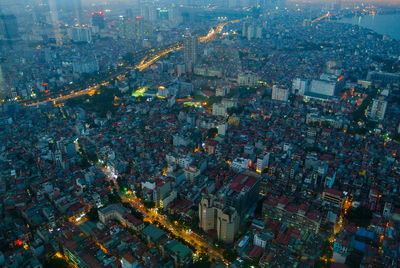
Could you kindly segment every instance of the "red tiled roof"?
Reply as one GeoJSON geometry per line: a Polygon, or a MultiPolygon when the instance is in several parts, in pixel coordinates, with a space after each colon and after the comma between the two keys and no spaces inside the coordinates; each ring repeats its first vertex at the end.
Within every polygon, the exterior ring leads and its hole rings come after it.
{"type": "Polygon", "coordinates": [[[124,218],[130,222],[135,226],[138,226],[142,224],[142,222],[131,214],[130,213],[126,213],[124,216],[124,218]]]}
{"type": "Polygon", "coordinates": [[[237,192],[240,192],[244,187],[250,188],[254,186],[257,183],[258,179],[257,177],[252,176],[247,173],[239,173],[232,183],[229,188],[237,192]]]}
{"type": "Polygon", "coordinates": [[[253,246],[253,247],[247,254],[247,256],[252,258],[254,259],[258,259],[263,255],[264,251],[265,250],[261,247],[257,246],[253,246]]]}
{"type": "Polygon", "coordinates": [[[334,189],[329,188],[325,188],[324,191],[324,192],[334,195],[341,197],[342,196],[342,192],[339,191],[334,189]]]}

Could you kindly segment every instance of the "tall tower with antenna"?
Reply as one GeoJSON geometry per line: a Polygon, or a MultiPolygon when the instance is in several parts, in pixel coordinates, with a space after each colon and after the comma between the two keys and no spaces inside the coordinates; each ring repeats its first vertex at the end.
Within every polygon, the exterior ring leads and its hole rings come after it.
{"type": "Polygon", "coordinates": [[[62,39],[59,26],[58,13],[57,4],[55,0],[49,0],[50,17],[52,26],[53,26],[53,30],[57,46],[62,46],[62,39]]]}

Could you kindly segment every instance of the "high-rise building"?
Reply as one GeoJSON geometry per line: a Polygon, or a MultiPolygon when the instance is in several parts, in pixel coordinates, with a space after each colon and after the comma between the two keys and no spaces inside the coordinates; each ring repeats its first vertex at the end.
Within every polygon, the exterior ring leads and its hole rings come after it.
{"type": "Polygon", "coordinates": [[[50,18],[50,22],[53,28],[54,36],[57,46],[61,46],[62,44],[62,38],[59,27],[58,19],[58,15],[57,4],[55,0],[49,0],[50,18]]]}
{"type": "Polygon", "coordinates": [[[217,216],[217,231],[218,239],[226,243],[232,243],[234,242],[234,238],[239,228],[240,220],[239,221],[239,216],[236,210],[232,207],[226,207],[223,209],[218,209],[217,216]]]}
{"type": "Polygon", "coordinates": [[[129,19],[133,19],[134,18],[134,14],[133,9],[130,8],[126,10],[126,16],[125,17],[129,19]]]}
{"type": "Polygon", "coordinates": [[[340,0],[335,0],[333,3],[333,7],[332,5],[333,10],[338,11],[340,11],[342,8],[342,1],[340,0]]]}
{"type": "Polygon", "coordinates": [[[99,28],[100,29],[104,29],[105,27],[104,13],[101,11],[100,11],[96,13],[93,12],[91,15],[92,15],[92,26],[95,26],[99,28]]]}
{"type": "Polygon", "coordinates": [[[224,197],[224,203],[225,207],[234,207],[242,219],[245,216],[251,206],[258,200],[259,190],[259,186],[260,182],[258,173],[247,170],[240,173],[234,178],[233,182],[229,185],[228,190],[224,197]]]}
{"type": "Polygon", "coordinates": [[[387,101],[380,99],[373,99],[373,100],[372,104],[368,107],[367,114],[367,116],[371,118],[373,120],[379,120],[379,121],[384,119],[385,114],[387,106],[387,101]]]}
{"type": "Polygon", "coordinates": [[[253,23],[245,22],[243,23],[242,32],[242,37],[246,37],[249,40],[256,38],[260,39],[261,37],[262,39],[262,27],[259,25],[253,23]]]}
{"type": "Polygon", "coordinates": [[[197,37],[193,36],[189,35],[191,36],[187,36],[184,40],[184,60],[188,70],[192,70],[198,59],[198,52],[199,42],[197,37]]]}
{"type": "Polygon", "coordinates": [[[27,1],[9,0],[1,0],[0,3],[0,16],[3,12],[3,14],[10,14],[21,15],[25,13],[26,12],[24,6],[25,8],[25,2],[27,1]]]}
{"type": "Polygon", "coordinates": [[[95,72],[99,70],[99,65],[96,58],[92,57],[87,57],[89,58],[79,59],[73,61],[73,72],[76,73],[80,74],[85,73],[91,73],[95,72]]]}
{"type": "Polygon", "coordinates": [[[237,82],[239,86],[250,86],[250,87],[258,85],[259,77],[257,74],[250,72],[245,72],[243,73],[239,73],[238,76],[237,82]]]}
{"type": "Polygon", "coordinates": [[[151,21],[153,22],[157,20],[158,18],[158,12],[156,8],[157,7],[152,6],[148,6],[144,5],[142,6],[141,7],[141,13],[140,13],[142,18],[147,21],[151,21]]]}
{"type": "Polygon", "coordinates": [[[216,229],[216,222],[217,212],[215,208],[214,202],[214,198],[212,195],[208,195],[203,197],[199,205],[199,227],[205,231],[216,229]]]}
{"type": "Polygon", "coordinates": [[[274,100],[281,101],[285,102],[288,101],[289,94],[289,90],[285,88],[281,88],[274,85],[272,89],[272,95],[271,99],[274,100]]]}
{"type": "Polygon", "coordinates": [[[168,10],[168,20],[173,24],[180,24],[182,21],[182,17],[180,9],[176,7],[172,7],[172,8],[168,10]]]}
{"type": "Polygon", "coordinates": [[[210,195],[205,195],[202,199],[199,205],[199,217],[200,221],[199,226],[205,231],[216,230],[217,232],[218,239],[226,243],[232,243],[237,232],[239,227],[240,221],[239,216],[235,208],[231,207],[223,206],[222,202],[218,202],[218,201],[214,196],[210,195]]]}
{"type": "Polygon", "coordinates": [[[304,79],[299,78],[295,78],[292,83],[292,93],[296,95],[304,95],[305,92],[308,88],[308,81],[304,79]]]}
{"type": "Polygon", "coordinates": [[[79,23],[81,22],[82,8],[82,0],[54,0],[58,11],[62,11],[63,13],[67,13],[67,14],[69,18],[71,14],[72,15],[74,22],[79,23]]]}
{"type": "Polygon", "coordinates": [[[286,1],[284,0],[260,0],[259,6],[260,5],[262,9],[271,10],[277,9],[281,9],[285,7],[286,3],[286,1]]]}
{"type": "Polygon", "coordinates": [[[92,37],[91,28],[83,27],[74,27],[70,29],[71,40],[74,42],[78,42],[91,43],[92,39],[92,37]]]}
{"type": "Polygon", "coordinates": [[[121,38],[128,39],[140,39],[146,37],[147,37],[151,34],[151,30],[152,28],[150,24],[142,19],[142,17],[137,17],[132,19],[128,18],[129,19],[124,19],[119,28],[120,32],[119,34],[121,38]]]}
{"type": "Polygon", "coordinates": [[[4,36],[4,38],[9,39],[15,39],[19,37],[18,25],[16,16],[14,15],[0,15],[0,35],[4,36]]]}
{"type": "Polygon", "coordinates": [[[3,74],[1,65],[0,68],[0,99],[1,99],[7,96],[6,84],[5,83],[3,74]]]}
{"type": "Polygon", "coordinates": [[[260,173],[267,167],[269,163],[270,153],[265,153],[261,155],[257,158],[256,167],[256,171],[260,173]]]}

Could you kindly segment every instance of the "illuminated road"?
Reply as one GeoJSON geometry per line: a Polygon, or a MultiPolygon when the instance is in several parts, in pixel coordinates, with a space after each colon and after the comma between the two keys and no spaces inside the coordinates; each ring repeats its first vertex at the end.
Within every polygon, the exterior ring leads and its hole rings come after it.
{"type": "Polygon", "coordinates": [[[353,205],[354,204],[352,201],[351,202],[347,196],[346,198],[341,209],[341,213],[338,220],[335,224],[333,229],[333,233],[329,240],[332,243],[336,240],[335,235],[340,232],[343,226],[343,222],[344,218],[348,211],[353,205]]]}
{"type": "MultiPolygon", "coordinates": [[[[213,244],[208,241],[192,231],[184,230],[178,230],[173,224],[169,222],[165,215],[160,215],[156,209],[148,209],[144,206],[142,201],[134,196],[120,195],[123,202],[130,203],[132,207],[136,209],[144,215],[144,221],[152,223],[160,224],[172,234],[183,239],[195,248],[197,254],[202,253],[207,254],[210,258],[222,263],[226,263],[221,251],[216,250],[213,244]]],[[[114,187],[118,188],[118,185],[115,180],[116,176],[114,172],[110,168],[102,167],[101,169],[106,175],[109,181],[114,187]]],[[[109,189],[112,190],[112,187],[109,189]]]]}
{"type": "MultiPolygon", "coordinates": [[[[102,82],[104,83],[94,85],[82,90],[72,91],[65,95],[61,95],[57,97],[50,97],[45,100],[39,101],[25,105],[29,106],[33,106],[48,103],[46,102],[62,103],[69,99],[84,95],[93,95],[102,85],[105,86],[109,84],[109,82],[102,82]]],[[[153,50],[150,50],[146,52],[140,52],[136,55],[145,54],[144,58],[141,61],[135,68],[141,71],[149,67],[156,62],[161,58],[166,55],[174,51],[177,51],[183,48],[183,46],[179,41],[173,45],[165,49],[161,50],[155,54],[151,54],[153,50]]],[[[230,23],[236,23],[242,20],[240,19],[232,21],[226,22],[220,24],[215,27],[211,28],[207,35],[202,37],[199,37],[199,41],[203,43],[213,41],[217,34],[222,32],[224,26],[230,23]]],[[[120,71],[120,73],[113,75],[114,78],[122,73],[120,71]]],[[[123,73],[127,73],[130,71],[123,71],[123,73]]]]}
{"type": "MultiPolygon", "coordinates": [[[[50,101],[55,103],[56,104],[62,102],[64,102],[69,99],[72,98],[84,95],[93,95],[98,88],[99,90],[100,85],[96,85],[79,91],[73,91],[70,93],[66,95],[53,98],[49,98],[46,100],[33,103],[26,105],[29,106],[33,106],[37,105],[44,104],[50,101]]],[[[102,85],[107,85],[108,83],[109,82],[101,84],[102,85]]]]}
{"type": "Polygon", "coordinates": [[[128,202],[145,216],[144,221],[152,223],[158,223],[168,230],[174,235],[183,239],[190,244],[196,249],[198,253],[204,253],[209,255],[210,259],[214,259],[222,263],[227,263],[223,256],[221,252],[215,249],[214,245],[195,233],[191,231],[185,230],[179,230],[171,223],[167,219],[165,215],[159,214],[157,210],[153,209],[147,210],[139,199],[135,197],[122,197],[123,202],[128,202]]]}
{"type": "MultiPolygon", "coordinates": [[[[174,51],[176,51],[181,49],[184,47],[178,42],[173,46],[171,47],[161,51],[154,55],[146,55],[144,59],[136,66],[135,67],[140,71],[142,71],[150,66],[156,62],[162,57],[174,51]]],[[[215,29],[212,27],[206,36],[203,36],[198,38],[200,42],[204,43],[212,41],[216,36],[217,34],[221,33],[224,27],[225,26],[230,23],[236,23],[242,20],[239,19],[227,22],[222,23],[216,26],[215,29]]]]}
{"type": "Polygon", "coordinates": [[[177,44],[171,47],[161,51],[146,61],[147,57],[147,56],[135,67],[141,71],[147,68],[157,61],[162,57],[170,53],[171,52],[179,50],[183,48],[183,45],[182,45],[178,43],[177,44]]]}
{"type": "Polygon", "coordinates": [[[221,33],[222,30],[224,26],[228,24],[230,22],[224,22],[226,23],[222,23],[217,26],[216,29],[212,28],[210,30],[206,36],[200,37],[198,38],[200,42],[205,43],[203,42],[208,42],[214,39],[216,35],[216,34],[221,33]]]}
{"type": "Polygon", "coordinates": [[[327,17],[332,16],[329,11],[326,15],[325,13],[325,15],[313,20],[312,23],[314,23],[327,17]]]}

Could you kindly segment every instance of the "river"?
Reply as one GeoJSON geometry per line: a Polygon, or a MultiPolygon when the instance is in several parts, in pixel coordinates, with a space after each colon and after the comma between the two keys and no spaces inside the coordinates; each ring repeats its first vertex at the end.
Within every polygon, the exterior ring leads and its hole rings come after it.
{"type": "Polygon", "coordinates": [[[399,13],[395,14],[371,15],[352,17],[353,18],[343,18],[337,22],[348,23],[361,26],[362,27],[370,29],[380,34],[388,36],[392,38],[400,41],[400,14],[399,13]]]}

